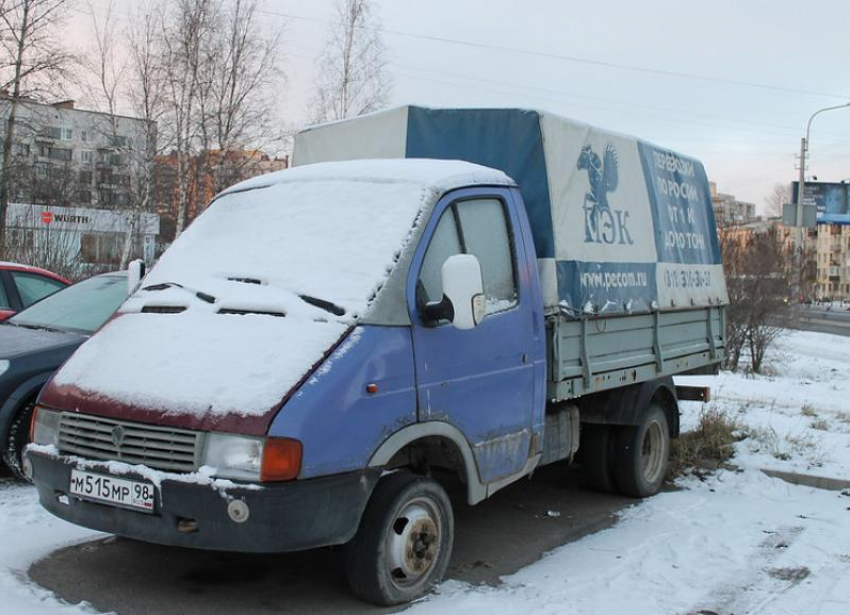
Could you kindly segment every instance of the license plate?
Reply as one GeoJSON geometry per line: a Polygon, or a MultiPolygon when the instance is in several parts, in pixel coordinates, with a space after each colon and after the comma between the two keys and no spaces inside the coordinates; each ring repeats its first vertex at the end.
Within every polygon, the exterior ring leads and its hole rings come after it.
{"type": "Polygon", "coordinates": [[[149,483],[131,480],[76,470],[72,470],[69,489],[70,494],[86,499],[151,513],[154,509],[154,499],[155,489],[153,485],[149,483]]]}

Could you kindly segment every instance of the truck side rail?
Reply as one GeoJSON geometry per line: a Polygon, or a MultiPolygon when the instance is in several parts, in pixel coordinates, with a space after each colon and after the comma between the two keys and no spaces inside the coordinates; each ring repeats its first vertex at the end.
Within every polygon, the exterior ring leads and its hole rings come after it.
{"type": "Polygon", "coordinates": [[[547,324],[547,349],[550,357],[547,390],[549,400],[563,400],[661,377],[695,371],[719,364],[725,356],[725,306],[716,306],[645,314],[607,315],[576,318],[561,314],[550,318],[547,324]]]}

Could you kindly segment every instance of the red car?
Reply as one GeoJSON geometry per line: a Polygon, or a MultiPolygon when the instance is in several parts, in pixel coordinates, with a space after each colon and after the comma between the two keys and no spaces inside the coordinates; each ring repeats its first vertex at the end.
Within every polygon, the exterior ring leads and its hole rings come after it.
{"type": "Polygon", "coordinates": [[[0,262],[0,321],[4,320],[41,299],[70,285],[69,281],[49,271],[40,268],[14,263],[0,262]]]}

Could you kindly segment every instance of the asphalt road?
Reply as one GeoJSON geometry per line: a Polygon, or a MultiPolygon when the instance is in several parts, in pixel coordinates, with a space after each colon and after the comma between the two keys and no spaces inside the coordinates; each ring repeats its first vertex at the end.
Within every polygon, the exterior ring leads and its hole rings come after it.
{"type": "MultiPolygon", "coordinates": [[[[95,609],[125,615],[172,613],[195,615],[274,613],[385,613],[399,610],[383,610],[358,601],[349,595],[343,573],[340,551],[331,549],[272,556],[213,553],[158,546],[113,537],[59,550],[32,565],[28,573],[34,581],[72,603],[89,602],[95,609]]],[[[635,502],[631,499],[581,490],[576,471],[557,464],[536,471],[533,479],[520,481],[475,507],[467,506],[452,493],[456,516],[456,542],[448,577],[472,583],[498,585],[500,575],[507,575],[539,559],[545,552],[611,525],[617,511],[635,502]]]]}
{"type": "Polygon", "coordinates": [[[828,309],[824,306],[807,306],[800,310],[800,316],[796,328],[803,330],[835,334],[845,336],[850,336],[850,312],[846,308],[838,307],[833,307],[828,309]]]}

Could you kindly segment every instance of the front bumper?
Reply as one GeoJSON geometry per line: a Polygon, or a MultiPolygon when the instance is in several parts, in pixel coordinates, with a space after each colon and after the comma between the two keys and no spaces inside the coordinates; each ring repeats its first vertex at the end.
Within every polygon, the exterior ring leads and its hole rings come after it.
{"type": "MultiPolygon", "coordinates": [[[[38,490],[40,502],[48,511],[65,520],[89,528],[152,543],[209,550],[266,553],[295,551],[348,542],[356,533],[364,508],[381,471],[371,470],[288,483],[264,484],[262,490],[237,484],[225,488],[165,478],[157,485],[153,514],[88,501],[68,494],[71,471],[83,461],[85,471],[110,475],[107,464],[66,456],[54,456],[29,449],[26,454],[32,464],[33,480],[38,490]],[[230,519],[226,506],[235,499],[244,501],[250,512],[247,521],[238,523],[230,519]]],[[[132,472],[115,475],[121,478],[151,482],[143,476],[132,472]]]]}

